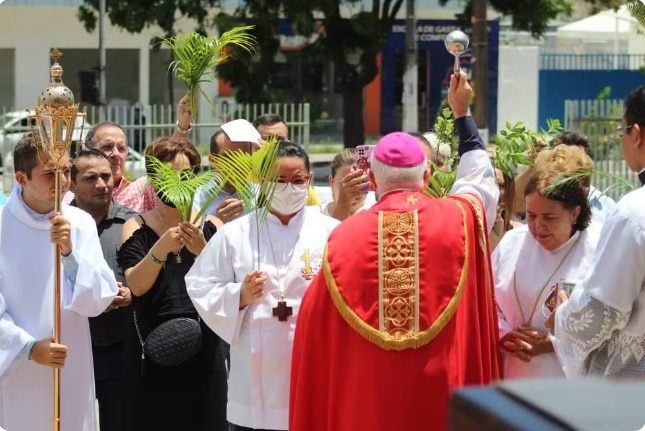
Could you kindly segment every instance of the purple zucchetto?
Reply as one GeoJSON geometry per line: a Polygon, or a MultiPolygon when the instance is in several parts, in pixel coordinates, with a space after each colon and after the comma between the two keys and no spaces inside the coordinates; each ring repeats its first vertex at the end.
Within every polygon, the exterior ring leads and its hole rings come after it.
{"type": "Polygon", "coordinates": [[[381,138],[378,142],[374,150],[374,158],[387,166],[404,168],[417,166],[425,161],[425,156],[417,139],[408,133],[402,132],[393,132],[381,138]]]}

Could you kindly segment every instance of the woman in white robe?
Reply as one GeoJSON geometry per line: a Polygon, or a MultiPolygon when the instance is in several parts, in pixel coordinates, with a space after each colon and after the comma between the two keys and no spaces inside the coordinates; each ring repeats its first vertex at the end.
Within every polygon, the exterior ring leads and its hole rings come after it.
{"type": "Polygon", "coordinates": [[[202,319],[222,338],[231,345],[231,363],[230,368],[227,417],[234,430],[256,429],[288,430],[289,387],[292,346],[299,306],[307,288],[321,266],[323,251],[328,235],[339,222],[305,205],[312,175],[307,154],[296,144],[285,142],[280,145],[277,162],[280,166],[280,176],[266,222],[261,228],[259,236],[260,246],[258,250],[255,213],[248,214],[228,223],[212,238],[187,275],[186,280],[188,292],[202,319]],[[259,270],[255,270],[259,259],[259,270]]]}
{"type": "Polygon", "coordinates": [[[585,189],[590,184],[590,176],[558,184],[562,179],[570,176],[579,171],[593,168],[593,161],[578,147],[559,146],[554,149],[541,152],[535,163],[535,171],[525,190],[527,224],[507,232],[493,253],[492,260],[500,328],[500,346],[502,350],[505,378],[564,377],[563,370],[554,352],[552,342],[544,322],[555,307],[558,289],[578,283],[589,270],[592,257],[598,241],[598,227],[590,226],[591,214],[585,189]]]}

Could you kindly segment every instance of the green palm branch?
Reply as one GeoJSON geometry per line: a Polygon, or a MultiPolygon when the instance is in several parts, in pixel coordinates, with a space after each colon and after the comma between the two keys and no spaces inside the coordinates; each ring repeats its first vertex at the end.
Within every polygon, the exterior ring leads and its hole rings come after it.
{"type": "Polygon", "coordinates": [[[590,170],[582,170],[582,169],[569,176],[564,176],[542,190],[542,194],[546,196],[550,194],[556,193],[562,188],[566,188],[574,182],[592,176],[601,176],[606,177],[612,180],[612,184],[604,190],[602,191],[605,195],[614,190],[621,190],[621,196],[633,190],[634,190],[634,184],[628,180],[620,176],[607,171],[594,169],[590,170]]]}
{"type": "Polygon", "coordinates": [[[277,140],[271,138],[254,153],[248,153],[241,150],[229,151],[213,156],[213,166],[235,189],[240,198],[244,203],[247,212],[256,212],[260,225],[265,221],[275,189],[279,174],[279,167],[275,163],[279,146],[277,140]]]}
{"type": "MultiPolygon", "coordinates": [[[[275,137],[270,139],[256,151],[252,153],[248,153],[241,150],[229,151],[215,155],[213,159],[213,166],[235,189],[240,198],[244,203],[246,211],[254,214],[255,225],[258,253],[260,249],[260,231],[267,218],[279,176],[280,168],[276,162],[279,144],[275,137]]],[[[256,268],[259,269],[259,260],[256,264],[256,268]]]]}
{"type": "Polygon", "coordinates": [[[215,67],[224,60],[230,57],[230,50],[224,49],[230,46],[237,46],[251,54],[255,53],[256,40],[253,36],[246,32],[254,26],[239,26],[221,34],[219,38],[211,36],[203,36],[195,32],[180,34],[171,38],[162,38],[160,43],[165,43],[173,52],[176,59],[170,64],[169,68],[177,78],[184,82],[190,95],[190,107],[193,118],[197,118],[196,96],[198,91],[213,108],[211,101],[201,87],[201,83],[209,82],[215,79],[215,67]]]}
{"type": "Polygon", "coordinates": [[[178,210],[181,216],[184,221],[191,221],[191,217],[194,199],[196,191],[199,187],[207,186],[216,183],[214,193],[211,197],[202,207],[193,221],[194,224],[200,219],[214,198],[221,190],[225,183],[222,177],[217,171],[211,170],[200,174],[196,174],[191,170],[173,170],[170,163],[166,163],[162,162],[156,158],[147,156],[147,161],[152,172],[148,177],[148,181],[159,191],[163,193],[167,198],[178,210]]]}

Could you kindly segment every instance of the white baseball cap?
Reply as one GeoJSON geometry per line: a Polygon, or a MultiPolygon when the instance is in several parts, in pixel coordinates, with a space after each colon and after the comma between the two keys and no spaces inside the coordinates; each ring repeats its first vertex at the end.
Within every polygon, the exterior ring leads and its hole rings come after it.
{"type": "Polygon", "coordinates": [[[259,133],[251,123],[244,119],[237,119],[221,125],[221,128],[227,135],[231,142],[244,142],[259,143],[261,136],[259,133]]]}

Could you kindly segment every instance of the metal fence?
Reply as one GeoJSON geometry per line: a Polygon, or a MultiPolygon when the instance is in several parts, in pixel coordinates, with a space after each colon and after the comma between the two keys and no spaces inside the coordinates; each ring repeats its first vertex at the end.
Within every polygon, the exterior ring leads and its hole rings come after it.
{"type": "Polygon", "coordinates": [[[587,137],[589,141],[596,170],[606,171],[609,175],[596,175],[593,180],[594,186],[610,195],[613,199],[617,199],[627,191],[616,186],[620,183],[613,179],[610,175],[626,180],[635,186],[639,184],[637,174],[631,171],[624,160],[621,148],[621,137],[616,129],[621,123],[623,100],[565,100],[565,121],[564,126],[565,130],[577,132],[587,137]]]}
{"type": "Polygon", "coordinates": [[[611,54],[542,54],[540,57],[540,70],[638,70],[645,67],[645,55],[611,54]]]}
{"type": "MultiPolygon", "coordinates": [[[[194,126],[195,130],[191,137],[194,144],[208,144],[211,136],[222,124],[235,119],[242,118],[252,121],[260,115],[269,113],[278,114],[283,118],[289,129],[289,136],[291,140],[298,143],[308,150],[310,141],[310,107],[309,103],[291,104],[234,104],[225,100],[214,102],[214,114],[209,122],[200,122],[194,126]]],[[[87,123],[91,125],[103,121],[113,121],[121,125],[127,132],[129,145],[139,152],[143,151],[147,145],[159,136],[168,136],[172,134],[177,120],[175,107],[171,105],[155,105],[141,106],[134,105],[130,106],[109,106],[105,107],[91,106],[86,107],[87,117],[87,123]]],[[[30,130],[25,121],[22,127],[12,127],[12,132],[26,132],[30,130]]],[[[0,115],[14,111],[10,108],[0,108],[0,115]]],[[[5,132],[0,123],[0,134],[5,132]]]]}

